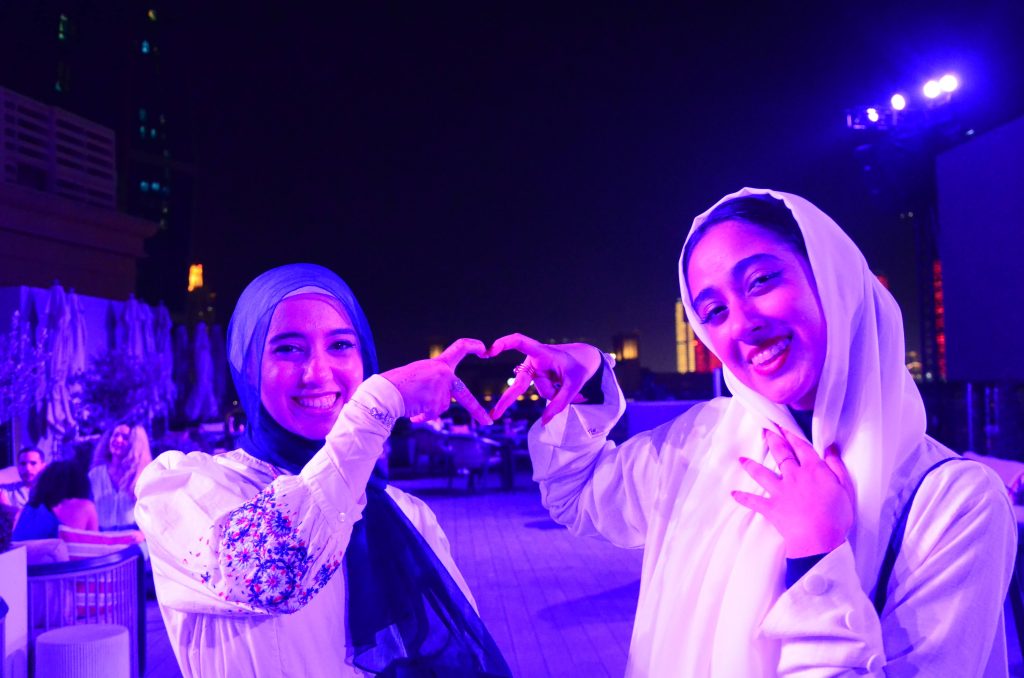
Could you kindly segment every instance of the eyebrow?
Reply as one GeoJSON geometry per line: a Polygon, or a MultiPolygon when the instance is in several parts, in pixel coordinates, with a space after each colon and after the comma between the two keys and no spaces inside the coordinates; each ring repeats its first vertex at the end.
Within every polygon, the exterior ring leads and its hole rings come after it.
{"type": "MultiPolygon", "coordinates": [[[[295,331],[285,332],[275,335],[269,339],[269,343],[277,343],[282,341],[298,339],[305,339],[306,335],[301,332],[295,331]]],[[[355,329],[347,328],[338,328],[328,332],[327,336],[331,337],[340,336],[347,336],[356,337],[355,329]]]]}
{"type": "MultiPolygon", "coordinates": [[[[771,253],[757,253],[740,260],[732,267],[732,275],[733,279],[739,278],[749,268],[763,261],[770,260],[779,262],[783,261],[771,253]]],[[[714,288],[704,288],[693,299],[691,304],[695,311],[699,305],[709,297],[713,296],[714,292],[714,288]]]]}

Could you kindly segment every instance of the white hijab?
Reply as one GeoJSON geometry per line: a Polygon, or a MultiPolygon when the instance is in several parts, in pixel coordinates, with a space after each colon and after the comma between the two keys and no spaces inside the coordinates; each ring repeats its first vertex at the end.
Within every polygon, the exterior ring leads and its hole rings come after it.
{"type": "MultiPolygon", "coordinates": [[[[661,501],[671,505],[663,552],[645,580],[641,601],[650,601],[650,592],[667,601],[635,629],[630,669],[674,665],[679,676],[774,676],[780,652],[776,642],[759,637],[760,622],[782,591],[785,563],[782,539],[766,520],[734,502],[729,493],[735,489],[764,493],[739,467],[739,455],[765,461],[767,454],[760,435],[763,428],[779,425],[804,437],[786,407],[773,403],[744,385],[726,368],[725,381],[734,395],[710,436],[709,449],[674,487],[664,487],[661,501]]],[[[737,197],[766,193],[785,202],[800,226],[823,308],[827,327],[827,352],[815,402],[812,427],[813,446],[820,455],[833,442],[837,444],[856,487],[856,523],[850,538],[864,592],[872,592],[892,525],[895,501],[888,489],[894,469],[924,441],[926,423],[923,402],[905,364],[902,318],[895,300],[871,272],[860,250],[832,219],[802,197],[775,191],[746,188],[725,197],[694,221],[688,238],[718,204],[737,197]]],[[[711,345],[693,309],[680,257],[680,292],[690,322],[701,342],[711,345]]]]}

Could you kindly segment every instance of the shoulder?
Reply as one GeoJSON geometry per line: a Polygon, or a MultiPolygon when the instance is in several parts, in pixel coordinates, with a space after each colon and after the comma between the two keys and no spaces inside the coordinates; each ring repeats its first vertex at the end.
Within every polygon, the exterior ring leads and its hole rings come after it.
{"type": "Polygon", "coordinates": [[[654,442],[660,446],[666,443],[676,447],[702,440],[710,437],[721,420],[730,402],[730,398],[716,398],[712,400],[700,402],[695,404],[684,412],[665,424],[652,430],[651,434],[654,442]]]}
{"type": "MultiPolygon", "coordinates": [[[[985,465],[974,461],[963,459],[958,456],[932,470],[921,483],[917,494],[914,498],[908,520],[921,523],[926,531],[935,531],[937,539],[942,530],[955,529],[966,531],[978,529],[987,533],[994,538],[999,531],[1016,534],[1016,519],[1005,487],[997,474],[985,465]]],[[[941,451],[949,455],[954,454],[930,439],[926,444],[931,448],[928,452],[941,451]]]]}
{"type": "Polygon", "coordinates": [[[189,488],[198,493],[209,492],[218,487],[230,487],[243,494],[248,486],[261,488],[273,480],[276,475],[275,469],[239,450],[223,454],[213,455],[202,452],[185,453],[173,450],[164,452],[146,466],[141,475],[135,491],[140,500],[161,493],[178,491],[189,488]]]}

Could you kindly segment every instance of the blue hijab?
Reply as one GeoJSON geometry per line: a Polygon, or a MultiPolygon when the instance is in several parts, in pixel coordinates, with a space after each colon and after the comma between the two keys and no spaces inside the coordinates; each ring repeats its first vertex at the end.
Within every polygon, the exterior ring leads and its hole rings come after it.
{"type": "MultiPolygon", "coordinates": [[[[478,615],[426,541],[386,492],[384,475],[375,471],[366,488],[367,503],[361,519],[356,523],[344,558],[347,593],[348,641],[354,652],[353,663],[360,669],[377,675],[413,678],[423,676],[511,676],[511,672],[478,615]]],[[[279,302],[300,291],[321,293],[339,302],[352,322],[364,363],[364,379],[377,372],[378,366],[373,340],[366,317],[348,286],[334,272],[315,264],[290,264],[262,273],[246,287],[239,299],[228,328],[230,370],[248,423],[240,446],[251,455],[296,475],[326,441],[305,438],[283,428],[263,407],[260,396],[261,363],[270,321],[279,302]]]]}

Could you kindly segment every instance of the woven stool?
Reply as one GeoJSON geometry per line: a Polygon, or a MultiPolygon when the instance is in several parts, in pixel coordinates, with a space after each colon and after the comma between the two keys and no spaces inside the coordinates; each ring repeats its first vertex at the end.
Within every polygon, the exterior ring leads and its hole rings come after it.
{"type": "Polygon", "coordinates": [[[35,676],[50,678],[130,678],[130,647],[128,630],[124,626],[108,624],[80,624],[54,629],[40,634],[35,640],[35,676]]]}

